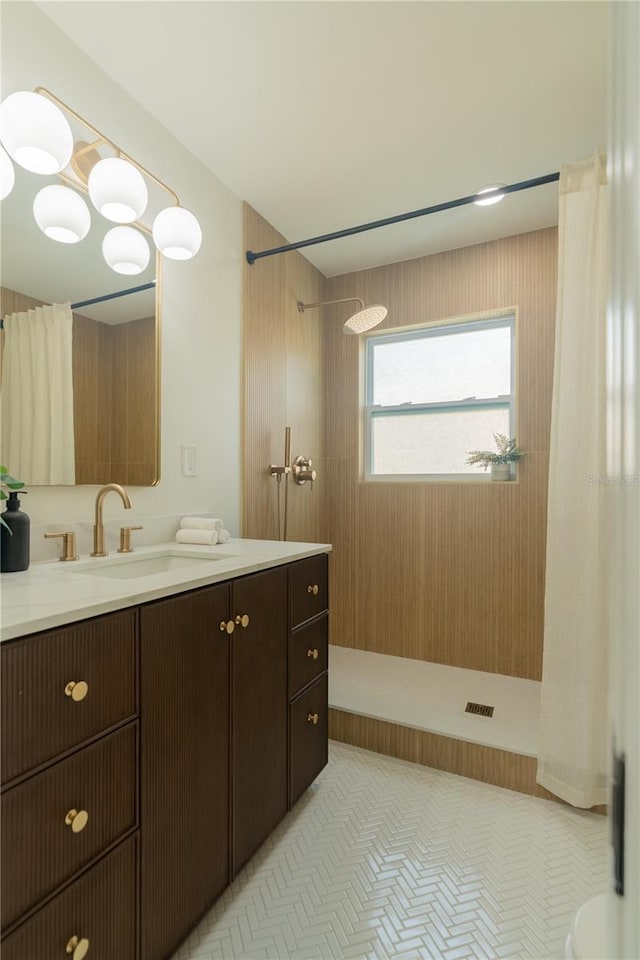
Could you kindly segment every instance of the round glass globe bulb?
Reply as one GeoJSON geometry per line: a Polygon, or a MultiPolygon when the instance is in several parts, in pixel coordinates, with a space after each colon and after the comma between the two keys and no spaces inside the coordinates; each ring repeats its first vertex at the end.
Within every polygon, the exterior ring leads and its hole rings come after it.
{"type": "Polygon", "coordinates": [[[150,258],[150,249],[145,237],[137,230],[129,226],[118,226],[109,230],[103,240],[102,249],[104,258],[111,269],[118,273],[128,275],[135,275],[144,271],[148,265],[150,258]]]}
{"type": "Polygon", "coordinates": [[[65,168],[70,161],[73,149],[73,135],[69,124],[63,113],[53,102],[43,95],[27,91],[19,91],[9,95],[0,106],[0,139],[13,160],[25,169],[38,174],[47,175],[54,174],[65,168]]]}
{"type": "Polygon", "coordinates": [[[196,255],[200,248],[202,240],[202,232],[197,218],[189,211],[183,207],[176,206],[163,209],[156,217],[153,224],[153,239],[156,246],[163,255],[171,259],[184,260],[190,259],[196,255]]]}
{"type": "Polygon", "coordinates": [[[8,196],[13,188],[15,180],[15,172],[11,161],[4,148],[0,147],[0,201],[8,196]]]}
{"type": "Polygon", "coordinates": [[[139,170],[127,161],[117,157],[110,157],[99,161],[91,170],[88,180],[88,188],[91,201],[99,212],[108,220],[118,223],[130,223],[138,219],[143,213],[147,205],[148,193],[145,181],[139,170]]]}
{"type": "Polygon", "coordinates": [[[34,200],[33,207],[34,216],[38,226],[47,237],[62,243],[76,243],[82,240],[88,233],[91,221],[89,209],[82,197],[71,188],[60,185],[50,185],[39,191],[34,200]]]}

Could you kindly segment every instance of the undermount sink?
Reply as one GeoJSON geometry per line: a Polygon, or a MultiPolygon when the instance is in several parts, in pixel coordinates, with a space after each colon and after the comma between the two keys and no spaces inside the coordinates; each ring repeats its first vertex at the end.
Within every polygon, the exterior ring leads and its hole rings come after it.
{"type": "Polygon", "coordinates": [[[166,553],[143,557],[129,557],[125,559],[105,560],[96,559],[82,569],[75,568],[74,572],[95,576],[122,579],[132,579],[185,569],[189,567],[197,567],[214,562],[230,559],[229,555],[219,556],[188,555],[172,553],[166,553]]]}

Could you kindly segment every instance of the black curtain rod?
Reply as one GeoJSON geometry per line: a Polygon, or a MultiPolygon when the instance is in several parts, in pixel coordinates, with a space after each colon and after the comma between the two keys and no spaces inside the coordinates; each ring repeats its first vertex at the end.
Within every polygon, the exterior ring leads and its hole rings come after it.
{"type": "Polygon", "coordinates": [[[156,284],[155,278],[153,281],[131,288],[108,294],[71,304],[71,309],[74,310],[91,305],[143,291],[154,288],[156,284]]]}
{"type": "MultiPolygon", "coordinates": [[[[120,291],[71,304],[71,309],[74,310],[91,305],[143,291],[156,287],[156,279],[144,284],[135,287],[120,291]]],[[[3,320],[0,318],[0,329],[3,329],[3,320]]]]}
{"type": "MultiPolygon", "coordinates": [[[[476,193],[472,195],[379,220],[370,222],[338,231],[259,252],[246,251],[246,259],[249,264],[253,264],[258,259],[353,235],[397,223],[469,204],[481,199],[484,195],[476,193]]],[[[558,181],[561,173],[557,172],[498,188],[499,192],[504,194],[516,192],[558,181]]]]}

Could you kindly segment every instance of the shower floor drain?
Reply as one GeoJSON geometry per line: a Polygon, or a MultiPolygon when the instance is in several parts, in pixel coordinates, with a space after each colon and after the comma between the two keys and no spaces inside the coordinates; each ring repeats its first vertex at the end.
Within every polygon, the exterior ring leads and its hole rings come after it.
{"type": "Polygon", "coordinates": [[[492,717],[494,712],[494,708],[493,706],[472,702],[467,702],[465,712],[481,716],[492,717]]]}

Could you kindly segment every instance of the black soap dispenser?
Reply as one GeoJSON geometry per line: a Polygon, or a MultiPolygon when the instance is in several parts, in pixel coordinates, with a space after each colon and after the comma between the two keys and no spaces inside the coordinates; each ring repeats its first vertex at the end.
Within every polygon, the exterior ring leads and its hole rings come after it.
{"type": "MultiPolygon", "coordinates": [[[[25,570],[29,567],[30,553],[30,520],[27,514],[20,510],[20,501],[18,497],[18,491],[10,491],[5,511],[1,515],[4,522],[0,527],[0,572],[17,572],[25,570]]],[[[22,495],[26,491],[20,491],[22,495]]]]}

